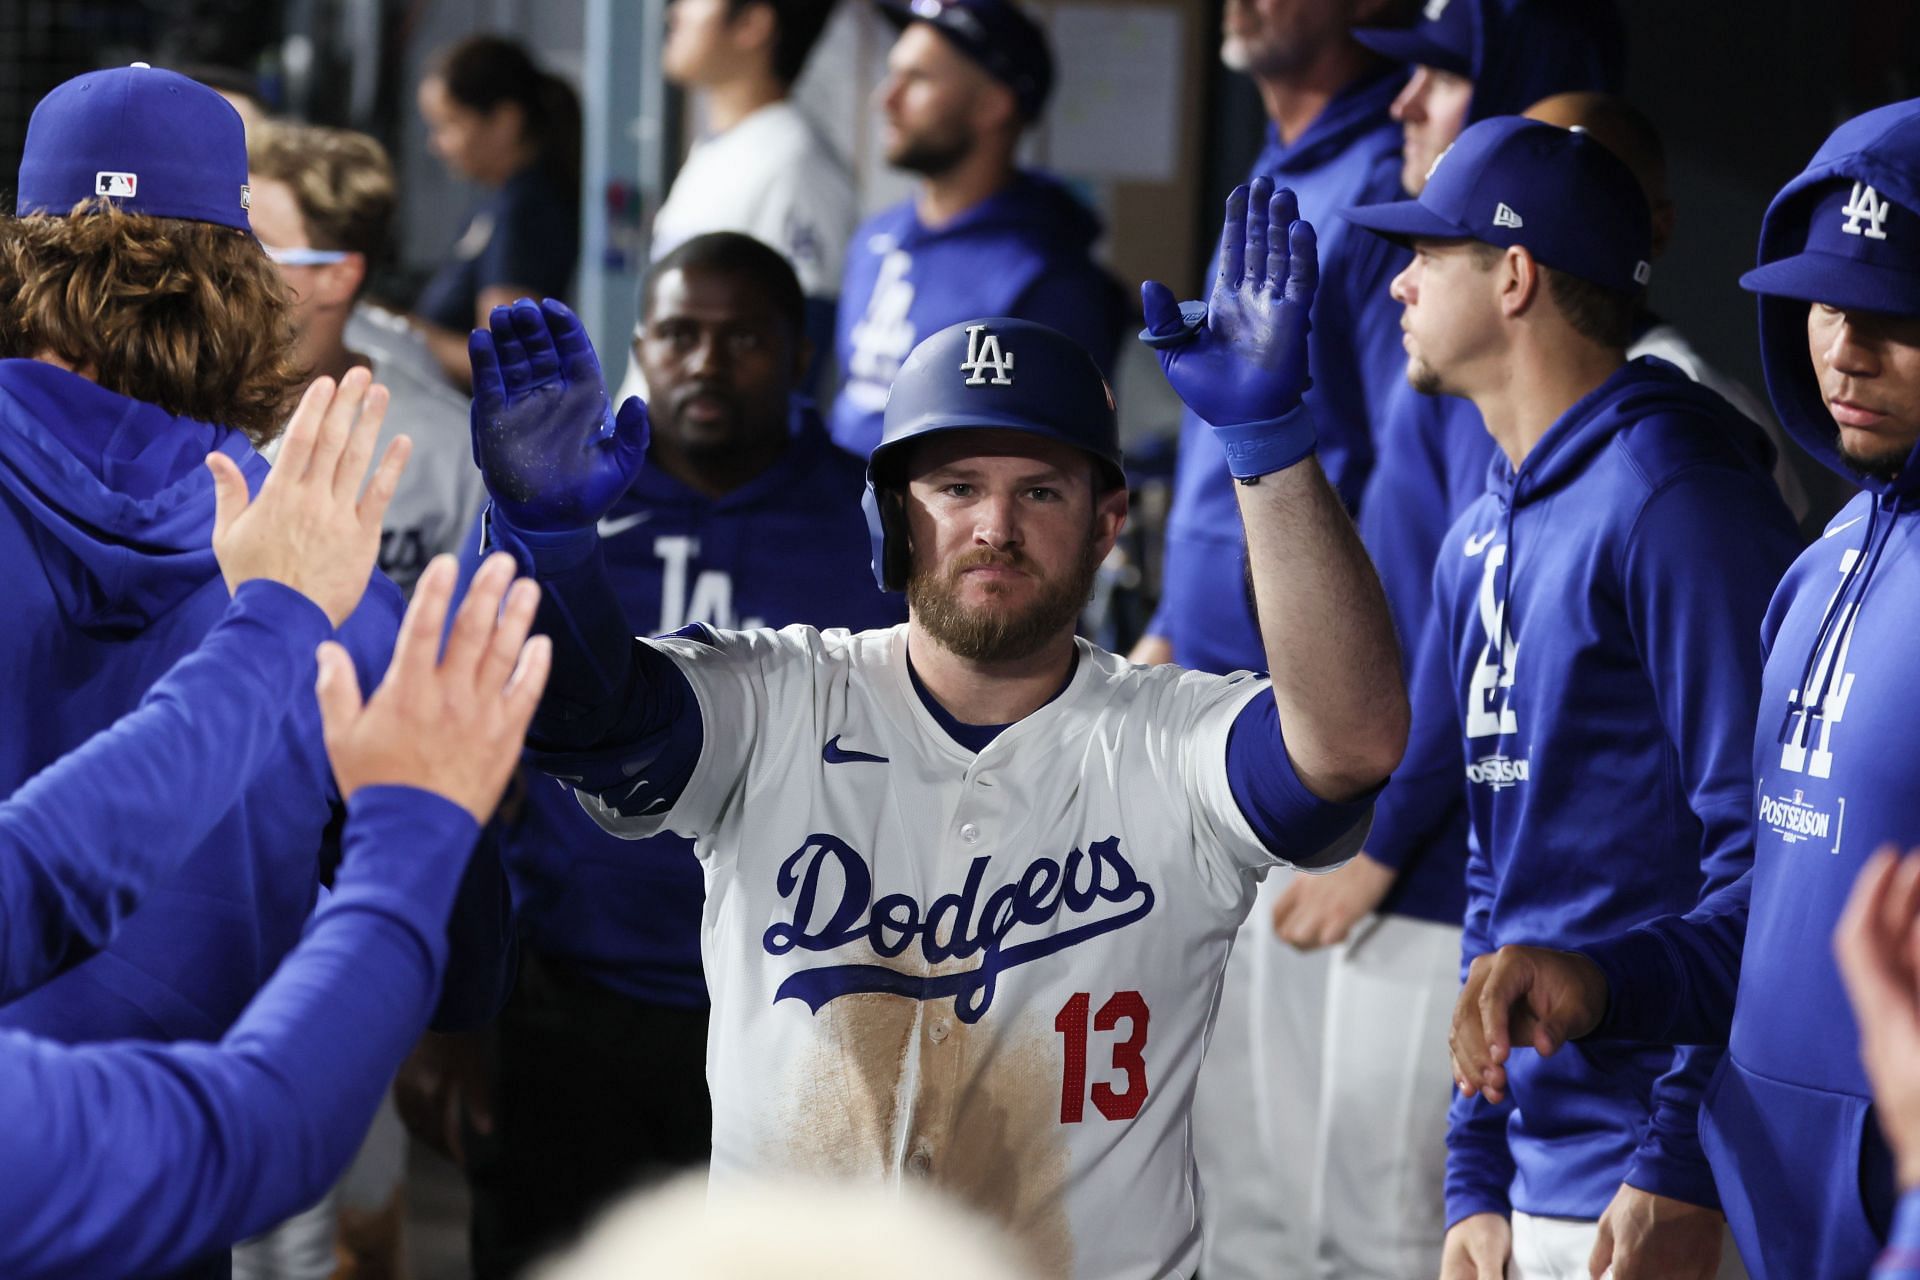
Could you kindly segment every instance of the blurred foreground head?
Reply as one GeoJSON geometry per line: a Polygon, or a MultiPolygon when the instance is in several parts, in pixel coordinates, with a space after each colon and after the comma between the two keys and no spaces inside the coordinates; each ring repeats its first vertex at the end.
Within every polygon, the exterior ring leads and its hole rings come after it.
{"type": "Polygon", "coordinates": [[[701,1173],[640,1194],[609,1212],[576,1249],[535,1272],[536,1280],[629,1280],[633,1277],[669,1277],[680,1280],[895,1280],[906,1267],[919,1280],[1039,1280],[1036,1274],[1021,1265],[995,1225],[921,1191],[862,1185],[793,1182],[733,1184],[710,1192],[701,1173]]]}

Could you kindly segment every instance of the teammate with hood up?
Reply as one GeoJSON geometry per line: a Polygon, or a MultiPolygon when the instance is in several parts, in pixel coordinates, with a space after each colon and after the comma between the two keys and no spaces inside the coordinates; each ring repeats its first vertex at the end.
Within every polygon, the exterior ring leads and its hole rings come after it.
{"type": "Polygon", "coordinates": [[[1042,323],[1078,341],[1110,380],[1127,309],[1116,284],[1089,255],[1102,230],[1098,217],[1051,177],[1015,168],[1014,152],[1023,131],[1039,117],[1053,80],[1052,58],[1043,31],[1010,0],[881,0],[879,10],[902,31],[888,57],[889,72],[876,95],[886,118],[887,163],[924,177],[917,195],[863,222],[848,247],[836,329],[840,387],[828,423],[835,442],[864,460],[879,440],[888,392],[907,354],[926,336],[964,318],[998,314],[1042,323]]]}
{"type": "MultiPolygon", "coordinates": [[[[1666,364],[1624,359],[1637,292],[1649,276],[1650,216],[1632,172],[1589,136],[1506,116],[1469,127],[1436,167],[1419,200],[1348,212],[1360,225],[1413,242],[1415,261],[1393,284],[1404,306],[1409,378],[1418,389],[1470,397],[1499,447],[1484,493],[1445,537],[1434,573],[1437,619],[1419,662],[1447,673],[1465,771],[1471,837],[1464,961],[1513,939],[1577,945],[1691,904],[1744,871],[1751,845],[1746,733],[1760,686],[1755,632],[1772,585],[1798,546],[1792,520],[1770,484],[1771,449],[1757,427],[1666,364]]],[[[1559,1275],[1586,1262],[1712,1273],[1724,1230],[1693,1124],[1709,1062],[1698,1052],[1624,1042],[1579,1055],[1517,1062],[1512,1107],[1463,1099],[1450,1117],[1445,1277],[1486,1277],[1559,1275]]]]}
{"type": "Polygon", "coordinates": [[[1913,539],[1920,483],[1920,99],[1866,113],[1840,126],[1767,210],[1757,266],[1741,282],[1760,295],[1760,336],[1768,389],[1781,421],[1814,456],[1864,488],[1786,573],[1764,618],[1766,667],[1752,743],[1754,860],[1751,872],[1686,915],[1661,918],[1615,937],[1601,932],[1574,954],[1510,947],[1472,976],[1455,1015],[1455,1070],[1463,1086],[1496,1097],[1519,1090],[1536,1054],[1586,1036],[1565,1055],[1584,1060],[1600,1037],[1728,1046],[1705,1100],[1699,1134],[1748,1269],[1761,1280],[1864,1274],[1887,1233],[1896,1195],[1892,1161],[1872,1115],[1855,1024],[1827,943],[1857,872],[1880,843],[1915,844],[1915,727],[1899,691],[1911,672],[1912,620],[1920,603],[1913,539]]]}

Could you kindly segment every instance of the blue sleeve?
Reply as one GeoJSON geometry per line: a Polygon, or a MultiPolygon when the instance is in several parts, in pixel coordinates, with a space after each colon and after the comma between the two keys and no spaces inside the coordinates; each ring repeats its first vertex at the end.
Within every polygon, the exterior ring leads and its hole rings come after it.
{"type": "Polygon", "coordinates": [[[1373,826],[1365,849],[1369,858],[1398,872],[1415,852],[1428,848],[1465,804],[1461,726],[1441,624],[1432,610],[1419,628],[1408,681],[1411,718],[1408,746],[1401,763],[1376,804],[1373,826]]]}
{"type": "Polygon", "coordinates": [[[500,822],[497,818],[483,828],[469,858],[446,925],[448,949],[446,968],[438,1002],[430,1019],[430,1029],[439,1032],[475,1031],[493,1022],[511,994],[518,967],[518,941],[513,912],[512,893],[503,864],[500,822]]]}
{"type": "MultiPolygon", "coordinates": [[[[1491,1212],[1506,1216],[1512,1211],[1508,1194],[1516,1171],[1507,1136],[1508,1119],[1512,1111],[1512,1098],[1491,1105],[1478,1095],[1463,1098],[1456,1093],[1450,1107],[1445,1182],[1446,1221],[1449,1226],[1473,1214],[1491,1212]]],[[[1493,896],[1493,872],[1479,841],[1469,830],[1467,872],[1468,903],[1463,932],[1461,972],[1463,978],[1474,960],[1491,950],[1490,919],[1493,896]]]]}
{"type": "Polygon", "coordinates": [[[1908,1190],[1900,1201],[1887,1247],[1876,1261],[1872,1273],[1872,1280],[1920,1280],[1920,1190],[1908,1190]]]}
{"type": "Polygon", "coordinates": [[[1730,1031],[1750,904],[1751,874],[1712,894],[1688,915],[1663,917],[1639,926],[1618,937],[1577,949],[1596,963],[1607,980],[1609,1005],[1605,1018],[1591,1035],[1596,1038],[1632,1039],[1680,1045],[1725,1046],[1730,1031]]]}
{"type": "Polygon", "coordinates": [[[554,640],[552,673],[528,738],[529,761],[537,768],[599,798],[618,811],[630,814],[644,791],[643,812],[657,812],[674,804],[690,779],[700,756],[704,733],[696,697],[683,672],[665,655],[635,635],[626,622],[607,573],[597,531],[590,529],[562,535],[534,535],[513,528],[489,510],[487,540],[513,554],[522,572],[535,577],[543,590],[535,629],[554,640]]]}
{"type": "Polygon", "coordinates": [[[1242,707],[1229,731],[1226,753],[1228,780],[1235,802],[1266,848],[1296,867],[1311,868],[1331,867],[1345,861],[1351,854],[1340,838],[1365,821],[1377,790],[1353,801],[1336,803],[1316,796],[1299,780],[1288,754],[1272,689],[1268,687],[1242,707]]]}
{"type": "MultiPolygon", "coordinates": [[[[1699,849],[1675,850],[1675,856],[1700,859],[1700,899],[1736,882],[1752,865],[1752,743],[1762,678],[1761,625],[1774,589],[1798,550],[1798,534],[1765,478],[1727,470],[1703,468],[1682,473],[1648,500],[1633,527],[1620,567],[1628,622],[1643,670],[1648,673],[1665,733],[1675,749],[1687,802],[1703,828],[1699,849]],[[1756,513],[1745,520],[1727,519],[1729,511],[1756,513]],[[1778,519],[1768,523],[1766,502],[1776,507],[1778,519]]],[[[1671,1070],[1654,1083],[1649,1126],[1623,1180],[1639,1189],[1716,1209],[1720,1200],[1697,1135],[1700,1099],[1722,1051],[1703,1047],[1678,1047],[1671,1070]]]]}
{"type": "Polygon", "coordinates": [[[9,1176],[0,1185],[0,1273],[13,1278],[166,1272],[257,1232],[317,1199],[355,1153],[392,1073],[425,1024],[444,957],[443,922],[476,830],[470,814],[437,796],[403,787],[364,788],[351,801],[345,862],[335,889],[294,949],[220,1043],[60,1045],[17,1033],[0,1039],[7,1088],[0,1090],[0,1127],[6,1132],[9,1176]]]}
{"type": "Polygon", "coordinates": [[[278,743],[285,714],[312,687],[315,647],[333,631],[323,611],[301,594],[275,582],[243,583],[224,615],[198,646],[156,683],[134,710],[29,781],[0,808],[0,998],[16,997],[105,946],[124,919],[228,813],[278,743]]]}
{"type": "Polygon", "coordinates": [[[1118,286],[1100,266],[1090,263],[1080,270],[1044,272],[1021,296],[1010,313],[1017,318],[1043,324],[1069,336],[1090,354],[1111,385],[1124,328],[1124,306],[1118,286]]]}

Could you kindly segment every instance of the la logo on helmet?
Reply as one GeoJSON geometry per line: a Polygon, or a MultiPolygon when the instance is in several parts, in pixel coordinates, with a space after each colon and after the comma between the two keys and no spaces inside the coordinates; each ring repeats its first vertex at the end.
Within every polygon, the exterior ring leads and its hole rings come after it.
{"type": "Polygon", "coordinates": [[[964,386],[1010,386],[1014,383],[1010,373],[1014,365],[1014,353],[1002,350],[999,338],[984,324],[967,326],[968,347],[967,356],[959,368],[969,374],[964,386]]]}
{"type": "Polygon", "coordinates": [[[1890,202],[1876,194],[1874,187],[1855,181],[1849,201],[1840,211],[1847,217],[1842,229],[1845,233],[1877,240],[1886,240],[1887,236],[1884,225],[1890,211],[1890,202]]]}

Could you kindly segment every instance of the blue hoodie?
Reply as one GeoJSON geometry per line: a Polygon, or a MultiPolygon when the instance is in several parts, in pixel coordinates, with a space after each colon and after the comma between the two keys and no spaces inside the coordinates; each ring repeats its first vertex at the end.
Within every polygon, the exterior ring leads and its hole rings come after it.
{"type": "MultiPolygon", "coordinates": [[[[651,465],[600,524],[608,577],[632,631],[652,636],[697,623],[727,629],[807,623],[862,631],[904,621],[904,597],[881,593],[871,572],[871,544],[863,510],[864,465],[832,444],[815,412],[803,407],[788,451],[767,472],[723,498],[708,498],[651,465]]],[[[706,884],[691,842],[668,832],[639,842],[612,837],[583,812],[570,789],[545,776],[530,775],[524,813],[502,831],[502,845],[523,942],[632,999],[690,1008],[708,1003],[699,943],[706,884]]]]}
{"type": "MultiPolygon", "coordinates": [[[[46,363],[0,360],[0,595],[9,600],[9,626],[0,646],[0,679],[13,702],[0,743],[0,792],[9,792],[135,707],[153,683],[206,635],[227,609],[228,595],[209,544],[215,503],[204,454],[217,449],[235,459],[255,485],[267,469],[239,432],[170,416],[46,363]]],[[[260,777],[100,952],[0,1010],[0,1025],[64,1041],[218,1039],[295,942],[315,903],[322,836],[336,802],[313,699],[299,698],[260,777]]],[[[390,653],[400,608],[396,589],[377,574],[364,601],[339,631],[366,689],[376,684],[390,653]]],[[[111,785],[153,785],[132,775],[111,785]]]]}
{"type": "Polygon", "coordinates": [[[1055,179],[1024,170],[1000,191],[937,230],[923,225],[911,198],[878,213],[856,229],[848,248],[835,326],[840,387],[828,419],[832,437],[839,446],[864,460],[881,437],[883,408],[898,368],[920,339],[961,320],[990,315],[1010,316],[1044,324],[1068,335],[1085,348],[1111,382],[1118,345],[1130,311],[1112,277],[1089,256],[1103,229],[1099,218],[1055,179]]]}
{"type": "MultiPolygon", "coordinates": [[[[1407,258],[1404,250],[1333,216],[1339,208],[1395,198],[1399,194],[1400,132],[1386,111],[1406,79],[1397,66],[1368,75],[1342,88],[1290,147],[1272,129],[1247,178],[1266,176],[1297,194],[1301,217],[1313,223],[1319,237],[1320,284],[1312,312],[1311,387],[1307,394],[1320,432],[1318,460],[1349,507],[1356,505],[1373,456],[1368,425],[1386,391],[1405,376],[1396,304],[1387,288],[1407,258]]],[[[1266,669],[1266,658],[1247,589],[1244,533],[1223,449],[1209,426],[1188,411],[1183,417],[1165,548],[1162,600],[1147,632],[1170,639],[1175,663],[1215,673],[1266,669]]],[[[1217,258],[1208,268],[1207,281],[1217,272],[1217,258]]]]}
{"type": "MultiPolygon", "coordinates": [[[[1465,903],[1466,819],[1446,672],[1423,669],[1418,657],[1432,614],[1431,584],[1436,552],[1447,531],[1484,489],[1484,477],[1497,452],[1476,406],[1463,398],[1417,394],[1402,380],[1383,397],[1373,419],[1374,463],[1360,501],[1357,527],[1379,573],[1405,654],[1413,717],[1406,759],[1378,801],[1366,854],[1399,874],[1378,910],[1452,925],[1461,922],[1465,903]]],[[[1625,33],[1613,5],[1583,0],[1453,0],[1470,4],[1472,97],[1467,124],[1497,115],[1520,113],[1547,95],[1576,90],[1617,91],[1624,75],[1625,33]]]]}
{"type": "MultiPolygon", "coordinates": [[[[1831,955],[1830,936],[1861,865],[1879,844],[1920,844],[1920,736],[1900,691],[1912,680],[1913,621],[1920,613],[1920,448],[1909,457],[1896,481],[1863,479],[1846,467],[1808,355],[1805,303],[1763,296],[1759,332],[1768,387],[1781,422],[1810,454],[1865,489],[1834,518],[1781,581],[1765,620],[1766,669],[1753,737],[1755,859],[1752,874],[1687,917],[1663,920],[1587,950],[1607,974],[1613,1001],[1601,1034],[1623,1033],[1729,1046],[1702,1110],[1701,1132],[1742,1257],[1756,1280],[1864,1274],[1886,1235],[1895,1195],[1891,1162],[1871,1113],[1871,1093],[1858,1056],[1858,1031],[1831,955]],[[1799,689],[1819,690],[1803,709],[1799,689]]],[[[1920,209],[1920,100],[1870,111],[1840,127],[1770,206],[1761,232],[1761,263],[1800,252],[1818,188],[1835,178],[1858,180],[1905,209],[1920,209]]]]}
{"type": "MultiPolygon", "coordinates": [[[[1664,362],[1641,360],[1624,365],[1550,427],[1516,472],[1501,455],[1489,472],[1489,488],[1445,538],[1433,579],[1439,621],[1429,636],[1453,682],[1472,829],[1463,963],[1507,943],[1576,947],[1692,904],[1746,869],[1751,847],[1748,737],[1759,688],[1758,628],[1772,585],[1799,545],[1794,525],[1770,480],[1771,448],[1758,427],[1664,362]]],[[[1509,1063],[1513,1109],[1457,1100],[1449,1133],[1448,1222],[1487,1211],[1597,1219],[1622,1184],[1711,1207],[1718,1202],[1694,1132],[1700,1090],[1712,1063],[1707,1052],[1619,1041],[1583,1044],[1548,1058],[1518,1048],[1509,1063]]]]}

